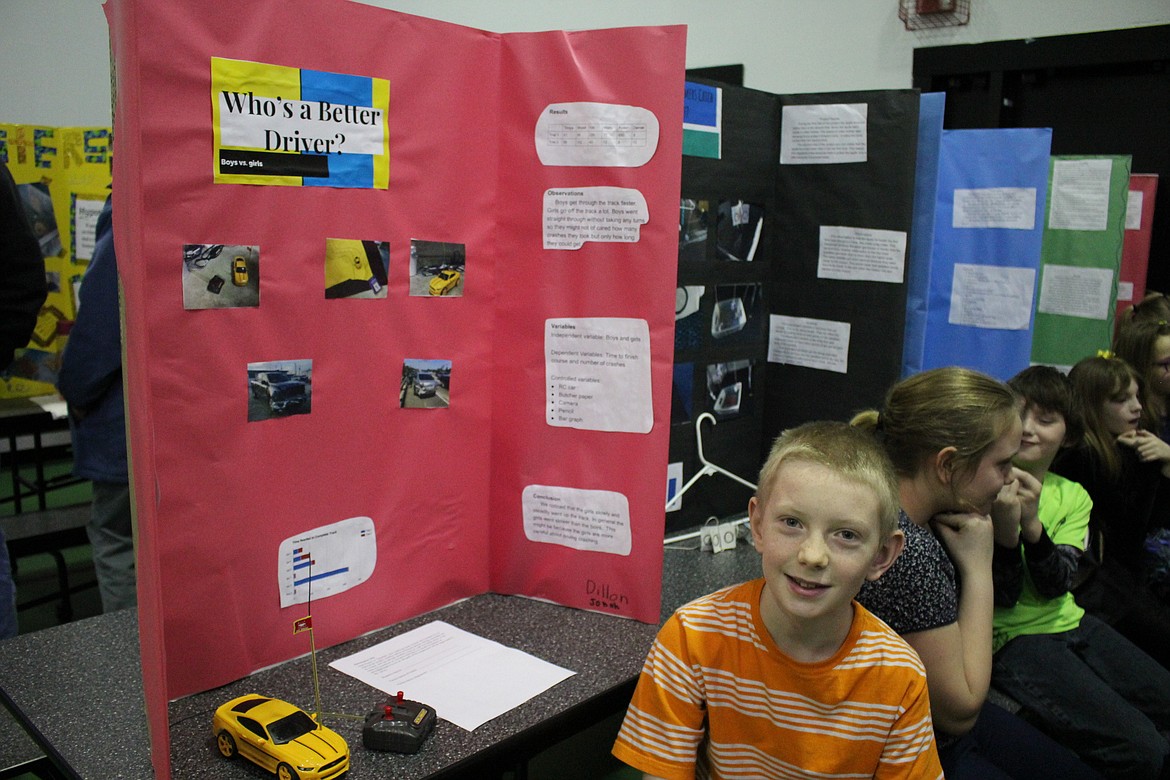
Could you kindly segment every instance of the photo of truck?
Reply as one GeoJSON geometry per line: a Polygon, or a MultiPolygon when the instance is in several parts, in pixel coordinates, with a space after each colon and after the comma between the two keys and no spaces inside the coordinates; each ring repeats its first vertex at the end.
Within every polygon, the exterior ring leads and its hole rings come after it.
{"type": "Polygon", "coordinates": [[[248,386],[249,390],[248,419],[254,421],[298,414],[308,414],[311,410],[311,361],[299,360],[252,364],[248,366],[248,386]]]}

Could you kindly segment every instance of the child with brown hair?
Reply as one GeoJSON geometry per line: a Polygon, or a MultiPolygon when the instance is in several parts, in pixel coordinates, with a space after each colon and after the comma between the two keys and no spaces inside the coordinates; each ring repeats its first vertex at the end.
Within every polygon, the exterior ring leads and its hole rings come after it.
{"type": "Polygon", "coordinates": [[[1168,399],[1170,399],[1170,323],[1165,319],[1153,320],[1134,320],[1119,327],[1114,343],[1114,349],[1117,355],[1135,369],[1141,377],[1139,394],[1142,407],[1142,428],[1158,435],[1165,440],[1170,437],[1170,432],[1167,428],[1168,399]]]}
{"type": "Polygon", "coordinates": [[[1079,440],[1079,417],[1068,378],[1050,366],[1032,366],[1009,380],[1009,385],[1025,399],[1022,445],[1013,462],[1042,485],[1038,503],[1015,516],[1011,527],[1018,531],[1018,541],[997,539],[994,558],[996,598],[992,684],[1022,705],[1030,720],[1110,778],[1159,778],[1170,746],[1163,734],[1170,729],[1170,672],[1119,633],[1080,607],[1072,591],[1089,524],[1092,501],[1083,487],[1048,470],[1062,448],[1079,440]]]}
{"type": "Polygon", "coordinates": [[[1011,465],[1022,440],[1019,398],[1004,384],[983,374],[956,366],[925,371],[896,383],[887,394],[883,408],[858,414],[853,423],[872,432],[891,456],[897,475],[902,513],[898,522],[906,538],[905,550],[880,580],[865,582],[858,601],[892,627],[918,652],[926,669],[941,762],[948,780],[1059,777],[1099,777],[1073,754],[1023,720],[986,701],[991,679],[993,591],[992,566],[994,538],[1011,537],[1010,523],[1003,521],[1013,507],[1034,502],[1039,491],[1034,479],[1011,465]]]}
{"type": "Polygon", "coordinates": [[[612,753],[650,778],[845,777],[942,778],[934,740],[924,670],[913,649],[854,600],[863,582],[880,577],[901,552],[896,483],[888,459],[873,439],[843,423],[817,422],[786,431],[778,438],[760,473],[758,494],[748,503],[752,538],[762,557],[763,577],[705,596],[677,610],[661,629],[647,659],[612,753]]]}
{"type": "Polygon", "coordinates": [[[1078,603],[1124,635],[1166,667],[1170,669],[1170,609],[1146,584],[1151,562],[1146,551],[1146,539],[1170,521],[1170,445],[1149,431],[1141,429],[1140,375],[1125,361],[1108,353],[1083,359],[1068,374],[1085,427],[1081,445],[1063,450],[1052,464],[1052,471],[1083,486],[1093,500],[1090,527],[1093,554],[1081,573],[1082,584],[1076,590],[1078,603]]]}

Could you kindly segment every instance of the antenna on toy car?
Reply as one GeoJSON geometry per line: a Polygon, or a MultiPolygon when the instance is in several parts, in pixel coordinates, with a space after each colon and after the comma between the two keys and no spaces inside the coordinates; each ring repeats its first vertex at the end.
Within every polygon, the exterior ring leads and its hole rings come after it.
{"type": "Polygon", "coordinates": [[[311,553],[305,552],[308,559],[308,574],[307,579],[308,591],[306,605],[306,615],[294,622],[293,635],[306,631],[309,633],[311,663],[315,702],[314,718],[319,722],[322,716],[320,690],[315,649],[311,611],[311,594],[313,577],[312,573],[313,559],[311,553]]]}

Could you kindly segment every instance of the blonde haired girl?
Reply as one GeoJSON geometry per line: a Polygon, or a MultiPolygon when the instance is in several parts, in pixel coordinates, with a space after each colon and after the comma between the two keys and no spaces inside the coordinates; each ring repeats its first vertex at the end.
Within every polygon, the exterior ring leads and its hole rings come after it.
{"type": "Polygon", "coordinates": [[[1040,488],[1033,477],[1011,466],[1021,440],[1020,402],[1008,386],[982,373],[950,366],[925,372],[898,382],[889,390],[882,409],[857,414],[852,423],[873,432],[890,455],[897,473],[902,514],[899,522],[906,539],[903,553],[879,580],[865,583],[857,599],[899,633],[917,651],[926,668],[940,758],[947,778],[1098,777],[1070,752],[1017,717],[987,702],[992,664],[992,625],[993,603],[992,560],[994,542],[1017,545],[1020,512],[1035,512],[1040,488]]]}

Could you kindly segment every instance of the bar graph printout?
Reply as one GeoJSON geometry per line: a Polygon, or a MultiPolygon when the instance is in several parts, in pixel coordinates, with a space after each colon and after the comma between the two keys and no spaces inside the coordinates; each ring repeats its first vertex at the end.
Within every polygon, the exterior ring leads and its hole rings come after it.
{"type": "Polygon", "coordinates": [[[374,526],[371,517],[354,517],[333,524],[322,526],[286,539],[280,544],[278,568],[279,574],[280,604],[282,608],[309,601],[310,591],[314,600],[341,593],[365,581],[373,573],[377,555],[374,526]]]}

